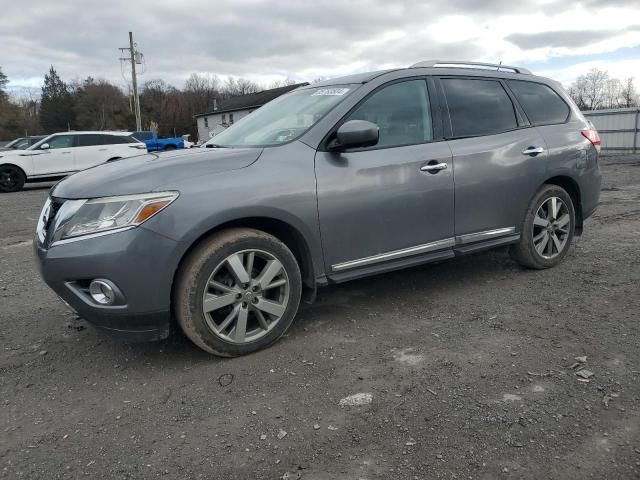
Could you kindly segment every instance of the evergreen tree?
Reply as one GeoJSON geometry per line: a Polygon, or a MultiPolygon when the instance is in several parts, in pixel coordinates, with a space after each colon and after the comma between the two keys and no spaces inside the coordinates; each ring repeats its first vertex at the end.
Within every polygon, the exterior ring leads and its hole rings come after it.
{"type": "Polygon", "coordinates": [[[3,73],[1,66],[0,68],[0,101],[4,101],[8,99],[8,96],[5,90],[6,86],[7,85],[9,81],[7,76],[3,73]]]}
{"type": "Polygon", "coordinates": [[[68,130],[74,123],[73,97],[70,92],[68,86],[64,83],[55,70],[53,65],[45,76],[42,91],[40,110],[40,121],[41,125],[45,131],[51,133],[68,130]]]}

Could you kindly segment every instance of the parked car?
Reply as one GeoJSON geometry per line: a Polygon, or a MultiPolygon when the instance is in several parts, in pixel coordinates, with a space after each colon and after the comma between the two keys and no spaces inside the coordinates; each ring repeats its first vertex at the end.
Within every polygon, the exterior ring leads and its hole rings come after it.
{"type": "Polygon", "coordinates": [[[174,138],[159,138],[156,131],[138,131],[131,133],[131,136],[145,143],[149,152],[158,151],[163,151],[181,149],[185,147],[183,138],[176,137],[174,138]]]}
{"type": "Polygon", "coordinates": [[[28,137],[21,137],[14,140],[8,143],[2,147],[0,147],[0,151],[15,150],[23,150],[33,145],[44,138],[46,136],[32,136],[28,137]]]}
{"type": "Polygon", "coordinates": [[[10,150],[0,152],[0,192],[14,192],[22,189],[26,182],[48,181],[66,176],[77,171],[110,161],[142,154],[146,149],[145,145],[132,138],[125,132],[64,132],[50,135],[24,150],[10,150]]]}
{"type": "Polygon", "coordinates": [[[182,135],[183,142],[184,144],[184,148],[192,148],[196,146],[195,142],[192,142],[188,139],[190,138],[190,134],[184,134],[186,135],[182,135]]]}
{"type": "Polygon", "coordinates": [[[215,355],[238,356],[266,347],[281,337],[293,322],[301,299],[313,301],[317,287],[507,245],[514,260],[529,268],[542,269],[558,265],[598,204],[601,180],[598,162],[600,138],[558,83],[516,67],[448,62],[422,62],[407,68],[355,75],[301,87],[272,101],[211,139],[204,148],[158,156],[149,155],[84,171],[58,183],[44,206],[37,229],[36,253],[43,277],[47,284],[85,319],[106,331],[144,340],[167,337],[172,314],[187,336],[202,349],[215,355]]]}

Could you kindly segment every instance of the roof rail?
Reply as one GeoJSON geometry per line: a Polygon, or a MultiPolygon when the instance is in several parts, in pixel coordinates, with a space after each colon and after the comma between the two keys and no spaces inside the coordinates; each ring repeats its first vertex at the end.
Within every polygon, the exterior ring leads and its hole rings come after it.
{"type": "Polygon", "coordinates": [[[476,69],[496,71],[501,71],[524,74],[531,74],[531,71],[525,68],[499,64],[495,64],[480,62],[452,61],[431,60],[416,63],[410,66],[410,68],[435,67],[444,68],[459,68],[476,69]]]}

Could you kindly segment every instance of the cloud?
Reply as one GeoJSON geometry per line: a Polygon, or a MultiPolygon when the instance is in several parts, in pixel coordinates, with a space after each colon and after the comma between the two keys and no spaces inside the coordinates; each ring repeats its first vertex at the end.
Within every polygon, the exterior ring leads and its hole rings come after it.
{"type": "Polygon", "coordinates": [[[224,0],[210,1],[128,0],[68,0],[52,3],[47,0],[26,0],[5,4],[0,20],[1,65],[14,87],[38,85],[49,65],[53,64],[65,80],[80,79],[90,75],[123,84],[118,48],[128,45],[128,30],[133,31],[140,50],[145,54],[146,70],[140,81],[159,77],[179,87],[191,72],[241,76],[264,82],[286,77],[305,81],[320,76],[335,76],[375,69],[406,66],[427,58],[492,61],[526,65],[560,57],[570,59],[594,49],[600,53],[615,52],[622,48],[640,45],[640,4],[635,0],[617,0],[598,3],[597,16],[588,0],[455,0],[444,2],[433,0],[353,0],[346,2],[323,0],[224,0]],[[527,26],[535,27],[535,33],[527,33],[527,26]]]}
{"type": "Polygon", "coordinates": [[[522,49],[532,49],[544,47],[559,47],[578,48],[609,39],[621,36],[628,32],[640,32],[640,25],[635,25],[624,28],[613,30],[570,30],[554,31],[531,33],[517,33],[507,36],[506,40],[513,43],[522,49]]]}

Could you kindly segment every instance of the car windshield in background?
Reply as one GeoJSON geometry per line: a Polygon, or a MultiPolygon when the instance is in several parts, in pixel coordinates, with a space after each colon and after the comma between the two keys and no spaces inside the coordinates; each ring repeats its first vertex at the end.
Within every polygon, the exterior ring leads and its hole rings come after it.
{"type": "Polygon", "coordinates": [[[330,110],[352,92],[355,88],[351,86],[340,86],[338,87],[323,87],[297,90],[273,100],[228,128],[208,141],[205,145],[228,147],[257,146],[273,146],[291,141],[299,137],[322,118],[330,110]]]}

